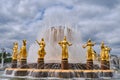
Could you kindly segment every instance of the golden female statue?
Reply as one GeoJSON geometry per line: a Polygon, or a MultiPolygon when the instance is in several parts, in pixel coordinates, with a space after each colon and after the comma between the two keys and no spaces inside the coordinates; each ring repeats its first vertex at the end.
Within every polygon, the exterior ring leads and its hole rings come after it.
{"type": "Polygon", "coordinates": [[[68,57],[68,50],[67,46],[69,46],[73,45],[66,40],[66,36],[65,36],[63,41],[60,41],[59,44],[62,48],[62,59],[68,59],[69,55],[68,57]]]}
{"type": "Polygon", "coordinates": [[[45,54],[46,54],[45,49],[44,49],[46,44],[45,43],[43,37],[39,43],[36,39],[37,44],[38,42],[39,47],[40,47],[38,51],[38,55],[39,57],[37,58],[44,58],[45,54]]]}
{"type": "Polygon", "coordinates": [[[93,51],[92,46],[94,46],[96,44],[94,43],[89,39],[85,45],[83,45],[83,48],[86,48],[87,46],[87,60],[93,60],[93,59],[94,49],[93,51]]]}
{"type": "Polygon", "coordinates": [[[101,60],[105,60],[106,59],[105,50],[105,46],[103,41],[101,44],[101,50],[100,54],[101,60]]]}
{"type": "Polygon", "coordinates": [[[95,50],[94,49],[92,53],[93,55],[92,54],[93,60],[97,60],[98,56],[95,50]]]}
{"type": "Polygon", "coordinates": [[[20,62],[22,51],[22,47],[19,51],[19,53],[17,57],[18,62],[20,62]]]}
{"type": "Polygon", "coordinates": [[[27,55],[26,44],[27,43],[26,40],[23,40],[23,44],[21,48],[21,53],[20,58],[22,59],[26,59],[27,57],[27,55]]]}
{"type": "Polygon", "coordinates": [[[15,60],[17,60],[18,50],[18,43],[16,42],[14,42],[13,51],[12,59],[15,60]]]}
{"type": "Polygon", "coordinates": [[[110,49],[107,45],[105,48],[105,56],[106,56],[105,60],[108,61],[109,61],[110,57],[109,53],[111,49],[111,47],[110,49]]]}

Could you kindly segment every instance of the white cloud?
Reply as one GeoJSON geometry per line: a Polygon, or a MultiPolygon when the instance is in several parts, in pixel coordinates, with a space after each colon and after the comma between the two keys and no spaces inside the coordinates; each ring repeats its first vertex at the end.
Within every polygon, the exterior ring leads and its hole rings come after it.
{"type": "MultiPolygon", "coordinates": [[[[6,42],[11,43],[16,40],[20,41],[25,38],[28,39],[29,44],[33,42],[34,42],[35,38],[36,38],[37,34],[41,28],[42,27],[46,26],[63,25],[72,25],[73,27],[77,25],[82,35],[84,43],[89,37],[99,43],[103,40],[107,43],[112,44],[111,47],[119,46],[117,44],[119,44],[120,36],[119,37],[120,31],[119,24],[120,20],[119,16],[120,12],[120,2],[118,2],[118,0],[103,1],[97,0],[73,0],[75,1],[69,0],[68,1],[62,0],[39,0],[41,1],[35,0],[8,0],[7,2],[3,0],[1,0],[0,3],[0,9],[1,7],[0,16],[0,35],[1,39],[0,40],[0,44],[7,48],[12,45],[10,44],[7,46],[6,42]],[[4,36],[3,34],[4,32],[4,36]]],[[[119,51],[113,51],[114,54],[114,52],[119,53],[119,51]]]]}

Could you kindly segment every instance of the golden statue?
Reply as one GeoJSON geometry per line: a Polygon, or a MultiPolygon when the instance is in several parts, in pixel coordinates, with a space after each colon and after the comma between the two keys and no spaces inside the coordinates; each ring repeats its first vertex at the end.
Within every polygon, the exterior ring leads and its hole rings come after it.
{"type": "Polygon", "coordinates": [[[39,43],[36,39],[36,41],[38,44],[40,48],[39,47],[38,54],[38,58],[44,58],[45,54],[46,54],[45,49],[44,49],[46,44],[45,43],[43,37],[39,43]]]}
{"type": "Polygon", "coordinates": [[[23,43],[21,49],[21,53],[20,58],[22,59],[26,59],[27,57],[27,55],[26,44],[27,43],[26,40],[23,40],[23,43]]]}
{"type": "Polygon", "coordinates": [[[100,56],[101,60],[105,60],[106,59],[105,50],[105,46],[103,41],[101,44],[101,49],[100,56]]]}
{"type": "Polygon", "coordinates": [[[93,60],[97,60],[98,55],[97,54],[95,50],[93,50],[92,54],[93,60]]]}
{"type": "Polygon", "coordinates": [[[105,56],[106,56],[105,60],[108,61],[109,61],[110,57],[109,52],[110,54],[111,47],[110,49],[107,45],[105,48],[105,56]]]}
{"type": "Polygon", "coordinates": [[[86,48],[87,46],[87,60],[93,60],[93,59],[94,49],[93,51],[92,46],[94,46],[96,44],[94,43],[89,39],[85,45],[83,45],[83,48],[86,48]]]}
{"type": "Polygon", "coordinates": [[[66,36],[64,36],[64,40],[59,42],[59,44],[62,48],[62,59],[68,59],[69,55],[68,57],[68,50],[67,46],[69,46],[73,45],[66,40],[66,36]]]}
{"type": "Polygon", "coordinates": [[[22,50],[22,48],[21,48],[17,57],[18,62],[20,62],[21,58],[22,50]]]}
{"type": "Polygon", "coordinates": [[[13,53],[12,58],[13,60],[17,60],[18,50],[18,43],[16,42],[12,43],[14,44],[13,49],[13,53]]]}

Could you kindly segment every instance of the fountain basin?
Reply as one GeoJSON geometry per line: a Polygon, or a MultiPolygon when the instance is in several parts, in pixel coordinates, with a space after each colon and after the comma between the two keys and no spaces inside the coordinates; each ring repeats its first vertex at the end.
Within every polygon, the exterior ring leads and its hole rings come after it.
{"type": "Polygon", "coordinates": [[[82,78],[80,77],[87,78],[99,78],[99,76],[104,77],[112,77],[113,76],[113,72],[115,71],[111,70],[71,70],[73,69],[68,70],[56,69],[25,69],[11,68],[7,68],[5,74],[7,75],[22,76],[28,76],[40,78],[43,77],[51,77],[66,78],[75,78],[73,77],[82,78]],[[101,75],[98,75],[99,74],[101,75]]]}

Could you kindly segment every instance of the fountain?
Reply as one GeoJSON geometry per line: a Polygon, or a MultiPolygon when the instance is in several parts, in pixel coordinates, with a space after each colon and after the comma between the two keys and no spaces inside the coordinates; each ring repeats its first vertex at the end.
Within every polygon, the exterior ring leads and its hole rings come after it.
{"type": "MultiPolygon", "coordinates": [[[[69,41],[73,44],[70,48],[69,46],[69,61],[72,63],[76,63],[83,62],[85,63],[86,58],[85,54],[82,54],[86,52],[85,51],[82,47],[82,42],[81,38],[80,34],[81,36],[80,32],[75,29],[66,27],[59,26],[57,27],[53,27],[45,29],[43,29],[39,31],[41,33],[38,33],[37,40],[41,40],[39,39],[44,38],[44,39],[46,43],[46,53],[47,55],[45,57],[45,63],[60,63],[61,61],[61,51],[60,47],[58,43],[60,41],[65,37],[63,36],[66,36],[68,40],[69,41]],[[51,46],[52,44],[52,48],[51,46]]],[[[39,47],[37,43],[33,43],[30,47],[28,53],[27,62],[30,63],[36,63],[37,61],[37,59],[38,55],[36,54],[38,51],[39,47]],[[32,60],[31,58],[32,55],[32,60]]]]}
{"type": "Polygon", "coordinates": [[[53,27],[45,31],[46,34],[42,36],[41,40],[39,43],[39,37],[36,41],[36,43],[33,43],[29,51],[28,55],[27,57],[26,44],[26,40],[23,40],[23,44],[20,50],[20,52],[18,58],[17,58],[16,54],[18,54],[17,49],[18,44],[14,43],[13,51],[12,64],[11,68],[7,68],[5,71],[5,74],[8,75],[21,76],[25,76],[37,78],[45,78],[49,77],[62,78],[93,78],[108,77],[112,77],[114,71],[110,69],[109,61],[110,59],[109,55],[110,49],[107,45],[106,47],[102,41],[101,48],[101,67],[99,67],[96,63],[95,65],[93,61],[93,57],[95,53],[92,47],[93,46],[96,44],[94,43],[89,39],[86,44],[80,47],[78,40],[79,40],[79,37],[72,35],[75,34],[73,30],[69,28],[61,27],[53,27]],[[87,58],[83,58],[85,57],[85,54],[82,48],[87,48],[87,58]],[[82,63],[79,61],[83,60],[84,62],[82,63]],[[60,51],[60,46],[63,49],[61,50],[60,51]],[[67,47],[70,46],[69,48],[67,47]],[[38,56],[33,56],[36,55],[38,56]],[[17,67],[16,65],[17,63],[17,67]]]}

